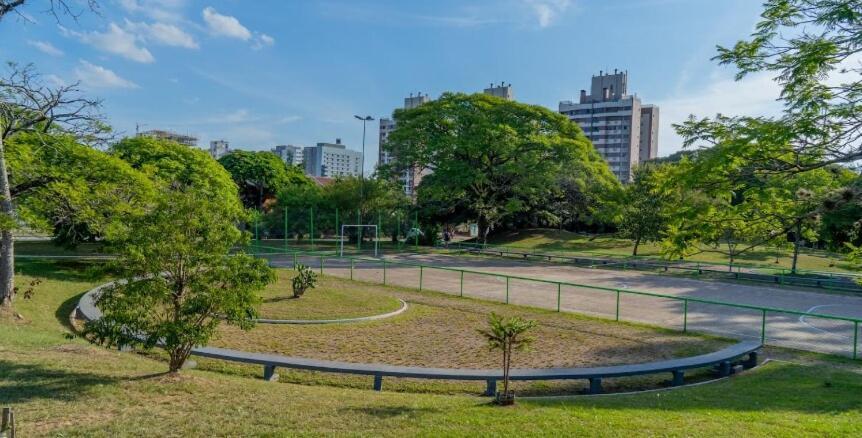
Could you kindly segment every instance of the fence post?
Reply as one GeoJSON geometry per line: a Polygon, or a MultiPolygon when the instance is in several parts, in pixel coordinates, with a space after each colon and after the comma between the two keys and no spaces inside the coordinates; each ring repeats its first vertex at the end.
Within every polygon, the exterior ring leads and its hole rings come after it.
{"type": "Polygon", "coordinates": [[[297,268],[297,254],[295,251],[293,254],[293,269],[296,270],[297,268]]]}
{"type": "Polygon", "coordinates": [[[767,312],[766,309],[762,309],[762,317],[761,338],[761,343],[763,344],[765,343],[766,333],[766,316],[767,312]]]}
{"type": "Polygon", "coordinates": [[[558,283],[557,286],[557,312],[560,312],[561,308],[561,283],[558,283]]]}
{"type": "Polygon", "coordinates": [[[616,313],[615,320],[619,322],[620,316],[620,291],[618,288],[616,291],[616,313]]]}
{"type": "Polygon", "coordinates": [[[464,287],[464,272],[462,269],[460,272],[460,297],[463,297],[464,287]]]}
{"type": "Polygon", "coordinates": [[[314,251],[314,224],[313,207],[311,207],[309,211],[310,225],[310,234],[311,250],[314,251]]]}
{"type": "Polygon", "coordinates": [[[859,326],[859,322],[858,321],[854,321],[854,331],[853,352],[853,360],[857,359],[858,339],[859,326]]]}
{"type": "Polygon", "coordinates": [[[0,433],[9,438],[15,438],[16,432],[14,413],[11,407],[2,407],[2,413],[0,417],[0,433]]]}
{"type": "Polygon", "coordinates": [[[414,215],[414,227],[416,231],[414,239],[414,250],[418,252],[418,232],[419,228],[418,219],[418,210],[417,210],[414,215]]]}
{"type": "Polygon", "coordinates": [[[386,259],[382,260],[383,266],[383,284],[385,287],[387,278],[386,274],[386,259]]]}
{"type": "Polygon", "coordinates": [[[354,278],[354,260],[351,256],[350,261],[350,280],[353,280],[354,278]]]}
{"type": "Polygon", "coordinates": [[[285,252],[288,248],[288,210],[286,206],[284,209],[284,244],[285,252]]]}
{"type": "Polygon", "coordinates": [[[323,275],[324,267],[324,256],[321,256],[320,259],[320,274],[323,275]]]}
{"type": "Polygon", "coordinates": [[[688,299],[684,299],[684,313],[683,332],[687,332],[687,317],[688,303],[688,299]]]}
{"type": "Polygon", "coordinates": [[[506,301],[505,299],[506,304],[509,304],[509,293],[510,277],[508,276],[506,276],[506,301]]]}
{"type": "Polygon", "coordinates": [[[423,276],[424,268],[421,264],[420,266],[419,287],[420,292],[421,291],[423,286],[423,276]]]}

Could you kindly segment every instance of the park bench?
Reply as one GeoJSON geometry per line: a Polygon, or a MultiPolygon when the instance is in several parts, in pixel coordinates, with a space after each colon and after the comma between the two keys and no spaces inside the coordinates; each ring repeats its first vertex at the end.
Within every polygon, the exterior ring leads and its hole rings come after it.
{"type": "MultiPolygon", "coordinates": [[[[502,380],[502,370],[431,368],[342,362],[248,352],[212,347],[202,347],[191,350],[193,355],[209,358],[263,366],[264,379],[270,381],[277,379],[276,368],[287,368],[346,374],[369,375],[374,377],[373,389],[378,391],[382,390],[382,377],[476,381],[486,381],[485,395],[493,395],[496,391],[497,380],[502,380]]],[[[510,375],[511,380],[585,380],[589,382],[589,394],[602,393],[602,379],[607,378],[666,373],[672,373],[671,386],[683,386],[685,370],[709,367],[714,367],[719,376],[728,376],[734,372],[734,365],[740,363],[745,370],[757,365],[757,352],[763,344],[756,341],[744,341],[711,353],[691,357],[636,364],[583,368],[560,368],[512,369],[510,375]]]]}

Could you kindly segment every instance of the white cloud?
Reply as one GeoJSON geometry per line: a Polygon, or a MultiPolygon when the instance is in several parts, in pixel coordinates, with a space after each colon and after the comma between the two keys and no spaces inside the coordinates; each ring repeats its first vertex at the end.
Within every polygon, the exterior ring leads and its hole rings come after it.
{"type": "Polygon", "coordinates": [[[776,101],[780,92],[778,84],[773,81],[771,74],[766,73],[749,76],[738,82],[731,77],[721,77],[714,74],[712,82],[700,89],[689,89],[655,103],[660,107],[659,155],[667,155],[681,149],[683,139],[678,136],[671,125],[675,123],[681,123],[688,119],[689,115],[694,114],[697,118],[712,117],[719,113],[730,116],[766,116],[779,114],[781,103],[776,101]]]}
{"type": "Polygon", "coordinates": [[[134,61],[144,63],[153,63],[155,59],[148,49],[137,45],[137,38],[135,34],[127,31],[114,23],[110,23],[108,31],[103,33],[97,32],[81,33],[61,28],[64,34],[71,35],[78,38],[83,42],[105,52],[116,54],[134,61]]]}
{"type": "Polygon", "coordinates": [[[252,37],[252,33],[234,17],[220,14],[213,7],[206,7],[202,13],[203,18],[208,28],[212,34],[247,41],[252,37]]]}
{"type": "Polygon", "coordinates": [[[53,87],[62,87],[67,85],[67,82],[62,78],[53,74],[49,74],[44,77],[47,84],[53,87]]]}
{"type": "Polygon", "coordinates": [[[524,0],[527,5],[531,8],[540,27],[543,28],[550,26],[555,21],[557,17],[568,9],[571,3],[571,0],[524,0]]]}
{"type": "Polygon", "coordinates": [[[132,14],[140,14],[162,22],[178,22],[183,20],[181,11],[188,1],[185,0],[120,0],[119,3],[126,11],[132,14]]]}
{"type": "Polygon", "coordinates": [[[54,46],[49,42],[28,40],[27,42],[30,46],[34,47],[40,51],[49,55],[54,56],[62,56],[64,53],[59,49],[54,46]]]}
{"type": "Polygon", "coordinates": [[[285,116],[281,118],[276,122],[279,124],[287,124],[296,122],[302,120],[302,117],[297,115],[288,115],[290,116],[285,116]]]}
{"type": "Polygon", "coordinates": [[[198,44],[192,36],[181,29],[176,25],[157,22],[150,24],[142,22],[133,22],[127,19],[125,22],[125,29],[134,34],[140,41],[151,42],[168,46],[198,49],[198,44]]]}
{"type": "Polygon", "coordinates": [[[272,37],[266,34],[261,33],[256,35],[254,41],[252,45],[252,49],[257,50],[274,45],[275,41],[272,37]]]}
{"type": "Polygon", "coordinates": [[[138,85],[119,76],[111,70],[88,62],[84,60],[80,60],[80,64],[74,71],[77,78],[83,84],[91,88],[138,88],[138,85]]]}

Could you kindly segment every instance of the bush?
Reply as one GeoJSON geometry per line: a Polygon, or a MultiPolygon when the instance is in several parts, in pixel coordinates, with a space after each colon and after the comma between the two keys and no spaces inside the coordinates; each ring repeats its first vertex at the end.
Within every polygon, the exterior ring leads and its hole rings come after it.
{"type": "Polygon", "coordinates": [[[317,275],[309,267],[302,265],[298,265],[296,269],[298,274],[292,279],[292,286],[294,297],[297,298],[301,297],[305,292],[307,290],[315,287],[317,282],[317,275]]]}

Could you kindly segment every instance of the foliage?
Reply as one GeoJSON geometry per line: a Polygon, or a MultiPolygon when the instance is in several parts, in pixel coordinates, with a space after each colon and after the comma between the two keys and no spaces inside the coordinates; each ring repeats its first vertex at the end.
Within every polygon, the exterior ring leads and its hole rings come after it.
{"type": "Polygon", "coordinates": [[[248,239],[235,225],[245,217],[235,188],[226,171],[204,153],[176,143],[151,139],[133,139],[118,145],[113,152],[129,159],[153,179],[160,192],[143,214],[133,216],[125,227],[112,229],[110,248],[119,256],[116,267],[124,280],[101,292],[95,302],[105,315],[98,321],[88,324],[87,330],[97,341],[122,345],[140,345],[146,348],[161,346],[170,356],[169,370],[174,373],[180,369],[194,346],[205,345],[222,321],[249,329],[259,301],[257,292],[274,280],[274,274],[265,261],[231,251],[248,239]]]}
{"type": "Polygon", "coordinates": [[[781,117],[731,117],[720,115],[713,118],[692,118],[675,128],[685,138],[684,146],[711,146],[710,157],[698,157],[699,171],[687,180],[696,184],[690,188],[708,188],[705,182],[695,182],[697,176],[710,175],[710,181],[728,181],[731,191],[737,191],[740,184],[761,190],[760,194],[735,195],[747,199],[771,194],[783,196],[778,199],[761,199],[760,205],[771,214],[777,212],[769,205],[776,205],[785,226],[772,226],[764,230],[775,237],[793,231],[796,242],[812,234],[804,229],[815,229],[815,219],[846,204],[859,204],[860,192],[857,186],[832,187],[831,193],[813,192],[809,195],[793,197],[785,194],[792,189],[781,180],[791,178],[791,184],[808,191],[814,189],[804,178],[796,180],[793,176],[818,171],[839,164],[849,165],[862,158],[862,145],[858,140],[862,130],[859,120],[862,109],[862,70],[857,61],[862,48],[858,42],[862,29],[862,4],[854,0],[770,0],[765,3],[761,19],[748,40],[739,41],[731,48],[719,47],[716,59],[722,64],[734,65],[738,69],[737,80],[754,73],[771,73],[781,89],[780,100],[785,106],[781,117]]]}
{"type": "Polygon", "coordinates": [[[10,169],[10,183],[12,196],[18,208],[18,217],[29,229],[52,233],[54,241],[66,247],[73,247],[82,242],[93,242],[101,238],[110,223],[122,223],[130,215],[137,214],[147,200],[153,196],[153,185],[149,179],[118,158],[79,143],[72,136],[22,133],[12,138],[6,145],[7,158],[10,169]]]}
{"type": "Polygon", "coordinates": [[[509,394],[509,374],[511,365],[512,353],[516,350],[521,351],[527,349],[534,339],[525,335],[527,331],[537,326],[536,321],[524,319],[520,317],[516,317],[504,318],[492,312],[488,320],[488,329],[478,331],[487,339],[489,348],[493,350],[501,350],[503,357],[502,366],[504,387],[503,394],[509,394]]]}
{"type": "MultiPolygon", "coordinates": [[[[551,201],[563,197],[560,180],[571,177],[571,188],[589,194],[613,193],[619,189],[618,182],[577,125],[564,116],[538,106],[528,105],[481,94],[472,95],[445,93],[441,98],[413,109],[396,111],[397,129],[390,134],[387,146],[397,159],[382,172],[396,176],[411,166],[432,172],[423,178],[418,190],[418,202],[426,218],[438,223],[478,221],[482,238],[487,238],[488,232],[516,214],[528,212],[546,222],[561,221],[561,211],[553,211],[551,201]]],[[[597,206],[589,205],[586,214],[597,206]]]]}
{"type": "Polygon", "coordinates": [[[277,194],[290,186],[310,186],[315,184],[297,167],[288,165],[280,158],[272,152],[261,151],[255,152],[236,150],[222,157],[218,161],[230,174],[233,180],[239,188],[240,197],[245,207],[268,211],[275,199],[277,194]]]}
{"type": "MultiPolygon", "coordinates": [[[[93,142],[101,140],[107,130],[97,111],[99,101],[84,98],[77,84],[52,86],[47,84],[31,65],[19,66],[14,63],[8,63],[8,74],[0,78],[0,306],[11,308],[14,295],[14,261],[15,257],[13,231],[19,224],[21,220],[9,177],[13,170],[10,166],[6,143],[18,135],[29,134],[36,136],[71,135],[83,141],[93,142]]],[[[5,5],[10,8],[0,13],[10,12],[23,3],[5,5]]],[[[50,147],[50,141],[45,141],[44,147],[50,147]]],[[[41,175],[34,175],[36,181],[41,175]]]]}
{"type": "Polygon", "coordinates": [[[630,239],[634,242],[632,254],[636,257],[639,245],[643,242],[655,242],[661,239],[668,224],[668,217],[670,213],[670,196],[660,188],[660,182],[656,179],[662,175],[654,170],[654,165],[646,164],[634,169],[632,182],[625,187],[624,198],[621,208],[621,218],[619,229],[621,236],[630,239]]]}
{"type": "Polygon", "coordinates": [[[292,285],[293,295],[295,298],[299,298],[309,289],[316,287],[317,281],[317,274],[308,267],[300,264],[296,267],[297,275],[292,280],[292,285]]]}

